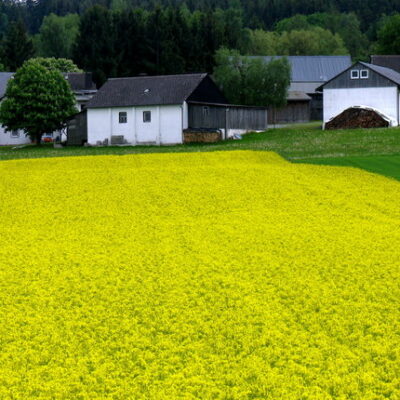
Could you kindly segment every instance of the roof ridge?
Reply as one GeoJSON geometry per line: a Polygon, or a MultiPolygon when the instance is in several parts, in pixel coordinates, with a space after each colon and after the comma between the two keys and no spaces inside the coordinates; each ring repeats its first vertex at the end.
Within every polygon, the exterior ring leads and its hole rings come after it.
{"type": "Polygon", "coordinates": [[[188,77],[193,76],[193,77],[197,76],[201,77],[202,76],[206,76],[209,74],[207,73],[190,73],[186,74],[180,74],[160,75],[148,75],[140,76],[124,77],[120,77],[108,78],[108,81],[113,80],[135,79],[148,79],[153,78],[151,79],[157,78],[161,78],[180,77],[184,77],[182,76],[188,77]]]}

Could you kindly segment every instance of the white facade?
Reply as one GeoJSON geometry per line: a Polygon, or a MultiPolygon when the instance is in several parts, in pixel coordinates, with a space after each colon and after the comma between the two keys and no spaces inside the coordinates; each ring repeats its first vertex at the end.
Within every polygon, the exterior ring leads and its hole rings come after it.
{"type": "Polygon", "coordinates": [[[119,141],[123,140],[123,144],[136,145],[166,145],[179,144],[183,143],[183,130],[188,127],[188,107],[185,101],[182,105],[141,106],[133,107],[91,108],[87,109],[88,139],[88,144],[93,145],[111,144],[115,143],[115,138],[118,137],[119,141]]]}
{"type": "Polygon", "coordinates": [[[0,146],[14,146],[27,144],[31,143],[29,136],[26,136],[24,132],[19,130],[20,131],[6,132],[4,128],[5,127],[0,126],[0,146]]]}
{"type": "Polygon", "coordinates": [[[399,92],[396,86],[391,87],[381,87],[359,88],[331,89],[325,88],[323,96],[324,122],[326,124],[329,120],[338,115],[348,108],[356,106],[365,106],[374,108],[392,120],[394,126],[399,126],[399,92]]]}

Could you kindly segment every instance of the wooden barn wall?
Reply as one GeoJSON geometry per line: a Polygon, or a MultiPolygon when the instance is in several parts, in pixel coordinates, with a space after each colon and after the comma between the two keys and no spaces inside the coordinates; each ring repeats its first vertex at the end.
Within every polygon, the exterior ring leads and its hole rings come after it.
{"type": "Polygon", "coordinates": [[[87,112],[83,112],[78,114],[72,119],[68,122],[67,129],[67,145],[80,146],[87,142],[88,137],[87,132],[87,112]]]}
{"type": "Polygon", "coordinates": [[[288,103],[285,107],[278,109],[273,108],[269,110],[268,117],[268,123],[273,124],[282,124],[295,123],[310,122],[310,102],[306,101],[307,102],[294,101],[288,103]]]}
{"type": "Polygon", "coordinates": [[[209,105],[211,106],[189,104],[189,127],[193,129],[199,129],[203,128],[208,129],[225,129],[227,124],[228,129],[249,130],[264,130],[268,128],[267,117],[267,113],[266,109],[262,109],[241,107],[228,107],[230,111],[226,111],[225,107],[209,105]]]}
{"type": "Polygon", "coordinates": [[[311,96],[310,115],[310,119],[314,121],[322,121],[323,119],[323,97],[322,93],[315,93],[308,96],[311,96]]]}
{"type": "Polygon", "coordinates": [[[342,89],[357,88],[380,87],[386,87],[397,86],[388,79],[378,74],[374,71],[360,64],[358,64],[345,71],[329,82],[325,84],[324,89],[342,89]],[[369,78],[365,79],[351,79],[351,71],[354,70],[365,70],[365,69],[369,70],[369,78]]]}

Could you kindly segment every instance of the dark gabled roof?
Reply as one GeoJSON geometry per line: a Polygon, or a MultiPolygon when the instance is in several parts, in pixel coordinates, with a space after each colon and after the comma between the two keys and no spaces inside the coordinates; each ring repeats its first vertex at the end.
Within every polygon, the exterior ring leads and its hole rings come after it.
{"type": "Polygon", "coordinates": [[[109,79],[89,102],[86,108],[99,108],[137,106],[164,105],[181,104],[190,96],[199,85],[208,75],[204,73],[202,74],[168,75],[160,76],[143,76],[127,78],[119,78],[109,79]]]}
{"type": "Polygon", "coordinates": [[[0,99],[2,99],[4,97],[7,87],[8,82],[14,74],[15,73],[9,72],[0,72],[0,99]]]}
{"type": "MultiPolygon", "coordinates": [[[[351,56],[286,56],[291,66],[292,74],[291,81],[296,82],[324,82],[329,80],[350,66],[351,66],[351,56]]],[[[263,58],[266,62],[270,62],[273,59],[279,59],[285,56],[264,56],[263,58]]]]}
{"type": "Polygon", "coordinates": [[[398,85],[400,85],[400,73],[397,72],[389,68],[384,67],[366,63],[364,62],[360,62],[360,64],[365,66],[369,68],[373,71],[388,79],[398,85]]]}
{"type": "Polygon", "coordinates": [[[66,76],[69,83],[73,91],[94,91],[96,90],[96,86],[92,79],[92,73],[88,72],[83,72],[85,73],[67,73],[66,76]]]}
{"type": "Polygon", "coordinates": [[[395,71],[400,72],[400,55],[371,55],[370,58],[371,64],[389,68],[395,71]]]}

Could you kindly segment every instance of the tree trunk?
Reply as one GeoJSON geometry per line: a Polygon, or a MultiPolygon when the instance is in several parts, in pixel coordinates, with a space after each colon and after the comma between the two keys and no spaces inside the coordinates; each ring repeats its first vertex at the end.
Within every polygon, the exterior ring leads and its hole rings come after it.
{"type": "Polygon", "coordinates": [[[41,146],[41,143],[42,133],[36,133],[35,137],[36,139],[36,144],[37,146],[41,146]]]}

